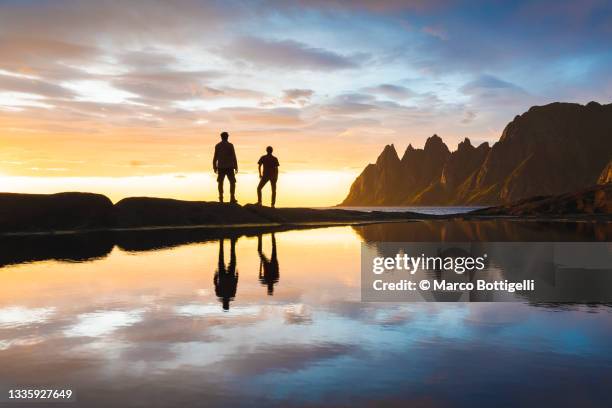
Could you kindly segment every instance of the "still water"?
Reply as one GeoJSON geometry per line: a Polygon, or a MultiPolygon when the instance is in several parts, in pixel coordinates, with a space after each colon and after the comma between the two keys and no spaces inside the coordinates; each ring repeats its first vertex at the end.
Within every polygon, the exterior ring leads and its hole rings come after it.
{"type": "Polygon", "coordinates": [[[352,210],[369,212],[373,211],[392,212],[413,212],[421,214],[434,215],[441,215],[460,214],[483,208],[482,206],[384,206],[374,207],[368,206],[364,207],[360,206],[343,206],[341,207],[334,207],[348,210],[352,210]]]}
{"type": "Polygon", "coordinates": [[[612,309],[604,305],[539,305],[527,303],[454,303],[384,304],[360,302],[360,243],[384,241],[610,241],[610,224],[574,223],[426,221],[409,223],[282,231],[172,231],[44,237],[3,238],[0,259],[0,387],[51,386],[74,389],[77,401],[58,406],[100,407],[243,406],[503,406],[610,406],[610,376],[612,372],[612,309]]]}

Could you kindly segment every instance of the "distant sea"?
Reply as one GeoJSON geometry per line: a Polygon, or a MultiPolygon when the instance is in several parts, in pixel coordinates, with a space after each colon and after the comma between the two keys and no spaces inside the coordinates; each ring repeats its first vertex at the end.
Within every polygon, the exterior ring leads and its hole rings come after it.
{"type": "Polygon", "coordinates": [[[375,211],[390,212],[407,212],[407,211],[424,214],[433,215],[444,215],[462,213],[467,213],[467,212],[486,207],[480,206],[403,206],[396,207],[392,206],[370,207],[358,206],[352,207],[349,206],[345,207],[332,207],[342,209],[369,212],[375,211]]]}

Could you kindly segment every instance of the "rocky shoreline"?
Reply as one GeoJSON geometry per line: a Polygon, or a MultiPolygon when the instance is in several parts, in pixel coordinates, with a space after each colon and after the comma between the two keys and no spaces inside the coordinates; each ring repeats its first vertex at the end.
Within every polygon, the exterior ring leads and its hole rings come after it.
{"type": "Polygon", "coordinates": [[[522,217],[533,217],[537,216],[558,217],[588,218],[598,217],[603,219],[612,215],[612,183],[606,183],[593,186],[576,192],[550,196],[537,196],[517,201],[510,204],[486,208],[473,211],[469,214],[472,216],[499,216],[522,217]]]}
{"type": "Polygon", "coordinates": [[[430,219],[436,217],[410,212],[393,213],[377,211],[367,212],[336,209],[284,208],[271,208],[249,204],[243,205],[198,201],[185,201],[170,199],[146,197],[133,197],[124,199],[114,204],[104,195],[89,193],[68,192],[48,195],[34,194],[0,193],[0,234],[15,233],[37,233],[124,229],[200,227],[254,227],[300,225],[347,224],[365,222],[405,221],[415,219],[430,219]]]}
{"type": "Polygon", "coordinates": [[[507,217],[522,218],[593,219],[608,221],[612,218],[612,183],[594,186],[576,193],[532,198],[519,201],[513,204],[476,210],[469,213],[444,215],[430,215],[411,212],[358,211],[334,208],[324,209],[300,208],[272,208],[253,205],[224,204],[215,202],[191,201],[145,197],[135,197],[123,199],[115,204],[107,197],[99,194],[72,192],[45,195],[35,194],[0,193],[0,234],[48,233],[134,229],[179,228],[222,228],[239,227],[244,228],[278,226],[286,227],[340,225],[380,222],[401,222],[419,220],[483,219],[507,217]]]}

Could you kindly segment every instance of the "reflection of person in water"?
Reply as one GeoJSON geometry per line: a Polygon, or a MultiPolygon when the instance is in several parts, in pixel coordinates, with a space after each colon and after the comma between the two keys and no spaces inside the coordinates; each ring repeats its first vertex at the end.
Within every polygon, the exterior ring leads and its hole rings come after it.
{"type": "Polygon", "coordinates": [[[230,301],[233,300],[236,295],[238,280],[238,274],[236,270],[236,264],[235,245],[237,238],[233,236],[230,240],[230,261],[226,268],[224,256],[224,240],[220,238],[219,243],[218,268],[215,273],[214,278],[215,293],[222,303],[224,310],[229,310],[230,301]]]}
{"type": "Polygon", "coordinates": [[[269,259],[265,256],[262,250],[262,235],[258,235],[258,253],[260,258],[259,279],[262,285],[266,285],[268,295],[273,295],[274,288],[274,284],[279,281],[279,266],[277,257],[276,242],[274,233],[271,234],[272,248],[271,258],[269,259]]]}

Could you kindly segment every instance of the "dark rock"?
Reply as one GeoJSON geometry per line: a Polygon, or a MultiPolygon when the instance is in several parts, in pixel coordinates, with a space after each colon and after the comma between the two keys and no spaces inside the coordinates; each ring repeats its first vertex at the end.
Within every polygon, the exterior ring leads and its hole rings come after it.
{"type": "Polygon", "coordinates": [[[246,211],[239,205],[211,202],[185,201],[170,199],[143,197],[131,197],[119,201],[115,206],[113,216],[113,226],[121,228],[164,226],[224,225],[237,224],[260,223],[266,220],[251,212],[246,211]]]}
{"type": "Polygon", "coordinates": [[[48,195],[42,194],[30,194],[0,193],[0,232],[27,231],[33,232],[38,231],[55,231],[93,228],[108,225],[113,207],[112,202],[106,197],[102,195],[89,193],[68,192],[48,195]]]}
{"type": "MultiPolygon", "coordinates": [[[[205,227],[210,231],[230,227],[248,228],[266,226],[301,226],[332,223],[344,223],[434,218],[431,216],[406,212],[398,213],[350,211],[337,209],[285,208],[278,209],[248,204],[244,206],[211,202],[185,201],[170,199],[143,197],[136,197],[123,199],[113,206],[109,199],[101,195],[82,193],[65,193],[49,195],[15,194],[2,193],[0,197],[0,233],[19,233],[42,232],[106,230],[131,230],[144,228],[205,227]]],[[[44,257],[61,256],[61,251],[56,251],[51,254],[44,253],[44,257]]],[[[206,235],[194,231],[193,236],[201,237],[206,235]]],[[[148,245],[153,248],[159,237],[148,245]]],[[[185,239],[183,234],[177,240],[185,239]]]]}
{"type": "Polygon", "coordinates": [[[612,183],[608,183],[601,185],[596,185],[577,192],[551,196],[538,196],[525,199],[506,205],[482,209],[471,212],[470,215],[503,216],[556,216],[561,215],[565,216],[578,215],[612,215],[612,183]]]}

